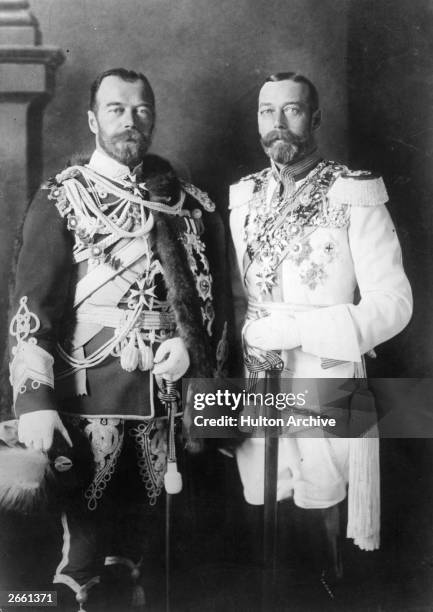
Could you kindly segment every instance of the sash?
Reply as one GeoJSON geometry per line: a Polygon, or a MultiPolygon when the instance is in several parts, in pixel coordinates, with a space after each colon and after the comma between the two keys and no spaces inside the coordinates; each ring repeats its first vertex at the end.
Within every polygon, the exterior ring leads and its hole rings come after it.
{"type": "MultiPolygon", "coordinates": [[[[306,178],[300,187],[288,199],[272,196],[271,207],[266,206],[265,202],[268,180],[261,189],[261,197],[252,199],[249,204],[249,211],[245,225],[247,244],[247,253],[250,260],[244,272],[245,277],[251,264],[255,261],[265,269],[265,274],[268,278],[272,278],[278,268],[290,252],[296,253],[300,249],[303,242],[320,227],[335,224],[327,200],[327,193],[344,168],[332,162],[321,162],[306,178]]],[[[338,224],[344,224],[344,220],[339,219],[338,224]]]]}
{"type": "MultiPolygon", "coordinates": [[[[113,284],[118,287],[116,304],[129,287],[136,279],[141,270],[139,264],[140,260],[146,256],[148,249],[148,245],[147,238],[143,237],[132,240],[125,239],[119,249],[117,249],[115,254],[117,259],[121,260],[121,268],[116,270],[113,266],[103,263],[99,264],[89,272],[77,283],[74,301],[74,308],[76,308],[91,295],[94,294],[111,280],[117,277],[116,282],[113,284]]],[[[113,283],[110,283],[110,289],[107,293],[107,297],[111,303],[116,299],[111,292],[113,283]]]]}

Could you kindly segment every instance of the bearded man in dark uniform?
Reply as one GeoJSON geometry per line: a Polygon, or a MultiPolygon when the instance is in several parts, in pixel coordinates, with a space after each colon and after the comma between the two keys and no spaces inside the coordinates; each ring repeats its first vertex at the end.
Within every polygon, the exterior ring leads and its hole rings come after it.
{"type": "MultiPolygon", "coordinates": [[[[26,216],[16,274],[11,323],[11,374],[19,442],[33,449],[48,453],[54,444],[70,449],[58,468],[68,470],[68,453],[74,466],[92,467],[81,493],[70,498],[62,517],[64,544],[53,581],[71,588],[81,608],[91,590],[100,580],[104,566],[124,565],[136,581],[140,574],[141,545],[135,507],[138,488],[151,507],[156,504],[166,479],[173,490],[180,487],[175,460],[173,439],[174,417],[168,419],[164,408],[176,399],[174,383],[187,373],[193,377],[210,377],[224,366],[227,328],[223,317],[215,313],[211,296],[223,293],[223,256],[217,248],[207,248],[206,243],[223,244],[222,226],[206,193],[178,178],[167,161],[148,153],[155,121],[155,96],[145,75],[121,68],[104,72],[92,84],[88,120],[97,145],[90,159],[66,168],[39,191],[26,216]]],[[[136,603],[140,603],[140,588],[136,588],[136,603]]]]}

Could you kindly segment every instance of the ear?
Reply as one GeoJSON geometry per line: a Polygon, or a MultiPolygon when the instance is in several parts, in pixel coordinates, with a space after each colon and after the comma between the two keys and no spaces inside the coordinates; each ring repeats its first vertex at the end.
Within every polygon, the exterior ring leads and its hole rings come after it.
{"type": "Polygon", "coordinates": [[[88,124],[90,129],[93,134],[97,135],[99,131],[97,120],[94,111],[90,110],[88,112],[88,124]]]}
{"type": "Polygon", "coordinates": [[[321,110],[319,109],[318,109],[313,112],[312,117],[311,126],[312,124],[312,130],[316,130],[320,127],[322,118],[321,110]]]}

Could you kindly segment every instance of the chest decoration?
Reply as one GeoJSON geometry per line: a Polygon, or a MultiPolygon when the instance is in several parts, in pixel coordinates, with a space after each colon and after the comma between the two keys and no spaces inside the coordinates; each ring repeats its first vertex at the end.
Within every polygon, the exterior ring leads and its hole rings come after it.
{"type": "Polygon", "coordinates": [[[62,217],[66,218],[68,229],[73,233],[75,241],[73,253],[75,263],[87,261],[90,269],[101,263],[108,263],[114,267],[121,265],[112,252],[114,245],[123,239],[130,239],[142,237],[149,233],[153,225],[153,216],[149,213],[153,211],[177,215],[182,206],[183,198],[174,207],[162,203],[149,201],[147,192],[143,183],[137,183],[135,177],[131,177],[117,181],[112,181],[84,166],[74,166],[67,169],[50,182],[48,187],[50,191],[48,198],[55,201],[57,209],[62,217]]]}
{"type": "Polygon", "coordinates": [[[268,203],[267,198],[268,187],[271,174],[269,170],[254,177],[253,196],[249,203],[249,211],[245,221],[244,231],[250,265],[253,261],[257,270],[256,283],[262,295],[270,294],[277,283],[277,271],[283,260],[289,260],[299,268],[299,275],[301,282],[313,290],[326,278],[326,266],[337,256],[337,244],[331,239],[325,240],[323,245],[314,243],[309,239],[318,228],[342,228],[348,225],[349,213],[347,204],[331,205],[327,196],[329,189],[345,168],[333,162],[322,162],[312,170],[297,190],[286,198],[284,191],[281,195],[279,184],[268,203]]]}
{"type": "Polygon", "coordinates": [[[109,355],[119,357],[121,367],[127,371],[139,370],[150,371],[153,365],[153,345],[171,337],[176,326],[175,313],[168,299],[164,269],[154,248],[154,233],[150,234],[154,224],[153,211],[170,214],[178,228],[178,236],[183,242],[199,296],[203,320],[209,332],[214,318],[211,300],[211,278],[204,245],[200,238],[202,223],[200,209],[194,210],[192,218],[186,217],[182,208],[187,192],[183,191],[179,202],[173,206],[147,200],[144,184],[136,184],[132,177],[121,181],[111,181],[85,167],[71,167],[51,183],[49,198],[54,200],[59,213],[66,219],[67,226],[74,238],[73,256],[76,264],[87,265],[87,271],[76,286],[75,299],[76,309],[71,337],[67,340],[72,350],[65,350],[59,343],[56,350],[69,368],[61,373],[61,377],[72,376],[83,378],[75,384],[80,393],[85,394],[84,370],[103,362],[109,355]],[[103,327],[113,327],[113,337],[90,355],[85,355],[83,345],[103,327]]]}
{"type": "Polygon", "coordinates": [[[187,255],[189,265],[194,277],[197,291],[200,299],[202,319],[207,331],[208,335],[212,335],[212,326],[215,318],[215,314],[212,302],[212,278],[210,272],[209,262],[205,254],[205,245],[200,236],[202,230],[201,211],[197,209],[193,211],[193,218],[184,217],[183,222],[187,229],[179,234],[187,255]]]}

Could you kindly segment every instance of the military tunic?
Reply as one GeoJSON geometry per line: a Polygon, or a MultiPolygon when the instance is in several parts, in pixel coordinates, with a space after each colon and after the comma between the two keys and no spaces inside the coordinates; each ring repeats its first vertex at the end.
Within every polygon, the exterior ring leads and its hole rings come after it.
{"type": "MultiPolygon", "coordinates": [[[[249,302],[247,320],[259,316],[260,311],[279,312],[295,321],[301,346],[280,352],[284,363],[283,376],[293,378],[349,378],[360,373],[363,354],[401,331],[409,321],[412,309],[411,290],[402,265],[401,251],[394,227],[385,205],[388,199],[382,179],[365,172],[351,172],[343,166],[327,161],[314,161],[305,176],[296,177],[292,190],[283,189],[279,175],[271,168],[247,177],[230,188],[231,230],[246,296],[249,302]],[[361,299],[355,301],[358,290],[361,299]]],[[[279,443],[278,500],[293,496],[296,505],[306,508],[327,508],[344,499],[348,478],[350,441],[346,439],[313,437],[318,433],[310,430],[298,434],[294,448],[292,439],[282,438],[279,443]]],[[[263,439],[253,438],[246,441],[236,454],[246,500],[253,504],[263,503],[263,439]]],[[[294,379],[292,391],[298,390],[294,379]]]]}
{"type": "MultiPolygon", "coordinates": [[[[74,445],[71,453],[80,453],[86,439],[94,462],[88,469],[93,475],[80,504],[75,497],[73,505],[62,517],[65,538],[62,559],[53,581],[69,585],[79,597],[95,584],[104,564],[124,563],[138,576],[138,560],[142,541],[138,532],[133,536],[134,554],[127,555],[128,546],[103,540],[103,518],[98,512],[109,490],[109,525],[114,526],[132,512],[127,500],[138,491],[154,506],[163,487],[167,456],[167,441],[164,422],[165,413],[152,372],[154,352],[164,340],[181,335],[190,354],[190,376],[212,376],[215,370],[222,370],[227,356],[227,326],[224,309],[224,238],[221,222],[209,197],[192,185],[181,181],[177,199],[153,197],[145,181],[146,159],[134,172],[97,150],[87,164],[68,167],[41,189],[30,207],[24,223],[22,247],[18,259],[10,325],[11,371],[16,416],[36,410],[57,409],[70,430],[74,445]],[[220,295],[218,309],[214,310],[214,293],[220,295]],[[127,483],[133,471],[137,476],[128,487],[127,483]],[[117,475],[119,462],[123,470],[117,475]]],[[[129,533],[145,520],[140,516],[128,519],[129,533]]]]}
{"type": "MultiPolygon", "coordinates": [[[[154,415],[156,398],[148,392],[153,383],[149,368],[140,362],[136,368],[122,368],[122,351],[133,339],[135,348],[154,347],[151,352],[165,339],[177,334],[175,313],[168,301],[163,269],[155,249],[153,213],[140,220],[140,201],[147,192],[139,192],[135,177],[128,177],[128,169],[96,151],[89,163],[86,177],[78,168],[65,170],[46,190],[42,189],[28,211],[23,232],[23,243],[18,260],[12,312],[15,318],[11,327],[11,348],[21,342],[21,355],[30,354],[40,365],[38,372],[30,368],[30,376],[24,381],[19,366],[23,364],[19,354],[15,357],[17,376],[13,379],[21,382],[15,389],[15,410],[18,417],[23,412],[53,408],[81,415],[109,415],[135,419],[154,415]],[[83,194],[89,193],[97,202],[96,212],[81,205],[83,194]],[[136,200],[122,202],[125,193],[136,200]],[[81,191],[72,203],[77,186],[81,191]],[[140,222],[148,226],[141,231],[140,222]],[[53,365],[55,376],[49,372],[53,365]]],[[[204,326],[210,337],[221,339],[224,321],[216,320],[212,299],[213,279],[209,268],[221,256],[222,230],[213,205],[204,193],[189,186],[195,198],[183,191],[183,203],[171,220],[179,240],[183,243],[195,284],[204,326]],[[207,252],[203,239],[203,231],[206,239],[217,236],[207,252]]],[[[217,281],[221,285],[224,271],[216,270],[217,281]]]]}

